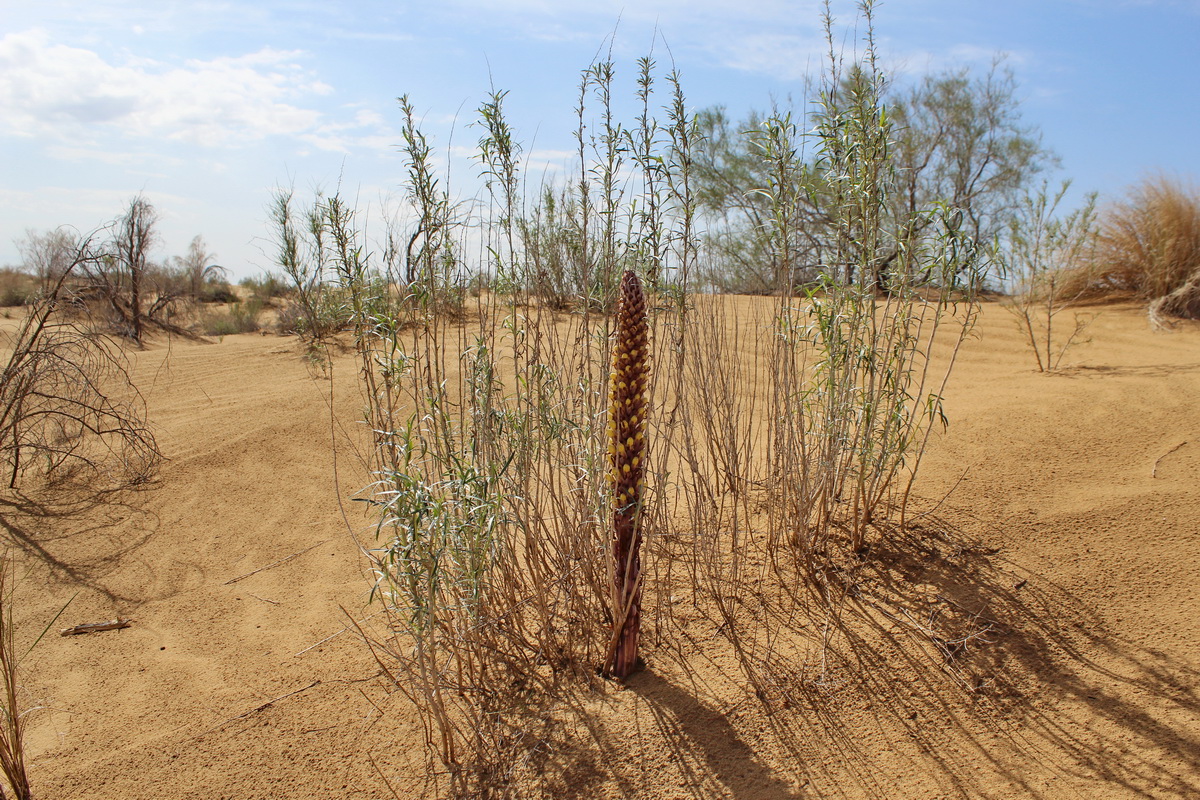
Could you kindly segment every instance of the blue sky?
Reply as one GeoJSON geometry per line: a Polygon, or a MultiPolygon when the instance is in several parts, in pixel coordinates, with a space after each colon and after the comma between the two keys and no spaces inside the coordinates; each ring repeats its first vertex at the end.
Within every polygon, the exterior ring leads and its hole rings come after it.
{"type": "MultiPolygon", "coordinates": [[[[694,108],[724,103],[735,116],[789,95],[803,97],[805,76],[819,74],[823,50],[818,1],[643,0],[636,4],[598,0],[409,0],[188,2],[127,0],[0,0],[0,266],[20,261],[14,241],[29,228],[45,230],[64,223],[86,231],[116,216],[135,193],[144,192],[161,213],[159,257],[181,253],[198,233],[237,278],[271,267],[264,210],[273,186],[293,184],[301,191],[338,183],[365,208],[400,202],[404,170],[396,95],[408,93],[451,170],[451,183],[473,192],[475,170],[465,152],[480,134],[467,126],[492,85],[510,91],[505,105],[535,170],[567,164],[579,74],[610,41],[621,88],[632,97],[636,58],[651,50],[662,65],[673,59],[694,108]]],[[[953,67],[985,70],[1000,51],[1017,77],[1025,122],[1037,126],[1075,184],[1074,198],[1089,189],[1109,197],[1156,169],[1195,180],[1200,171],[1200,0],[890,0],[878,6],[876,24],[883,59],[903,79],[953,67]]],[[[854,3],[832,4],[840,23],[854,24],[854,3]]],[[[854,47],[853,30],[843,33],[848,51],[854,47]]]]}

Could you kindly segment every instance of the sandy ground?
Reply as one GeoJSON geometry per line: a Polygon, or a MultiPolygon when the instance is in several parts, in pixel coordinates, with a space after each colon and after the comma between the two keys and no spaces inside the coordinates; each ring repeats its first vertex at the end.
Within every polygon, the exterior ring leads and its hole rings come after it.
{"type": "MultiPolygon", "coordinates": [[[[1038,374],[1011,318],[996,306],[985,307],[977,337],[966,344],[946,398],[950,430],[933,441],[917,491],[930,502],[949,494],[926,522],[960,545],[952,571],[944,552],[894,566],[903,588],[948,596],[997,623],[968,689],[886,648],[874,653],[871,679],[817,693],[807,706],[771,714],[720,689],[730,676],[697,668],[690,682],[653,666],[623,689],[597,693],[592,742],[558,759],[560,774],[543,789],[547,796],[677,798],[1200,797],[1200,376],[1200,326],[1153,333],[1138,307],[1098,307],[1089,342],[1070,351],[1059,374],[1038,374]]],[[[30,774],[39,799],[170,800],[176,798],[377,798],[417,796],[423,785],[422,728],[401,694],[390,690],[363,644],[346,630],[348,619],[371,618],[365,562],[351,534],[365,524],[361,506],[347,500],[368,478],[349,450],[360,409],[352,359],[338,357],[331,377],[305,363],[292,339],[244,334],[209,344],[159,342],[132,357],[166,461],[152,486],[48,517],[17,505],[0,506],[0,530],[19,557],[16,618],[27,641],[70,601],[56,627],[129,616],[128,629],[75,637],[46,636],[24,663],[28,697],[42,707],[29,718],[30,774]]]]}

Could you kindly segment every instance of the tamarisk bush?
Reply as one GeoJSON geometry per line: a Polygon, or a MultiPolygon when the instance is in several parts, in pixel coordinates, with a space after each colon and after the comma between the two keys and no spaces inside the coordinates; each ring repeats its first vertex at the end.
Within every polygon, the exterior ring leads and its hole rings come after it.
{"type": "Polygon", "coordinates": [[[869,555],[866,537],[903,506],[931,431],[943,418],[940,399],[955,354],[974,321],[981,249],[949,205],[923,209],[921,236],[893,227],[882,210],[897,190],[889,120],[872,54],[844,80],[828,15],[831,66],[810,139],[787,116],[767,119],[752,140],[769,182],[758,190],[772,212],[765,230],[784,261],[796,254],[795,208],[803,200],[794,164],[809,140],[829,199],[828,248],[811,285],[784,282],[775,301],[753,305],[708,293],[694,281],[706,273],[693,152],[699,132],[674,71],[664,120],[653,117],[654,61],[641,59],[636,79],[639,116],[631,127],[618,122],[613,106],[615,65],[602,61],[581,72],[572,178],[526,191],[521,142],[504,114],[504,91],[493,91],[479,109],[476,163],[484,194],[474,202],[457,202],[407,99],[402,99],[410,229],[390,232],[381,259],[367,249],[348,215],[328,217],[336,276],[349,302],[371,447],[363,457],[375,480],[361,495],[375,511],[375,542],[366,549],[388,625],[361,632],[390,680],[415,704],[425,729],[430,788],[463,797],[509,797],[543,775],[545,754],[568,740],[564,719],[587,708],[577,692],[597,688],[596,672],[623,681],[641,666],[640,646],[661,666],[688,671],[688,652],[675,646],[704,615],[730,646],[756,698],[769,699],[805,678],[810,631],[834,626],[847,575],[869,555]]]}
{"type": "Polygon", "coordinates": [[[636,273],[627,270],[622,277],[613,351],[610,420],[610,477],[614,501],[612,556],[613,582],[613,628],[605,669],[608,674],[623,679],[637,669],[640,625],[642,514],[646,454],[645,427],[648,409],[650,340],[645,296],[636,273]]]}

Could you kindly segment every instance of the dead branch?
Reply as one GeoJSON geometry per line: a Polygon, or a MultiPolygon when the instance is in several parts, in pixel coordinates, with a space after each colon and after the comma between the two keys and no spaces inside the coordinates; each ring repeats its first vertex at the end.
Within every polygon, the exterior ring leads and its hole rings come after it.
{"type": "Polygon", "coordinates": [[[1184,446],[1188,444],[1187,440],[1181,442],[1158,458],[1153,465],[1151,476],[1153,478],[1157,478],[1157,470],[1162,460],[1177,451],[1184,446]]]}
{"type": "Polygon", "coordinates": [[[145,418],[145,405],[132,380],[123,351],[111,339],[95,330],[86,317],[67,318],[62,309],[73,305],[74,271],[97,257],[88,238],[75,250],[73,263],[34,305],[9,343],[10,355],[0,374],[0,454],[10,489],[16,488],[22,476],[32,469],[47,477],[72,477],[83,471],[90,482],[111,477],[130,484],[147,481],[163,457],[145,418]]]}
{"type": "Polygon", "coordinates": [[[60,636],[66,636],[86,634],[97,632],[126,628],[130,626],[133,620],[128,618],[119,618],[115,620],[93,623],[80,624],[60,631],[60,636]]]}
{"type": "Polygon", "coordinates": [[[223,585],[229,585],[235,583],[253,575],[280,565],[312,550],[330,540],[326,539],[300,551],[249,572],[226,581],[223,585]]]}
{"type": "Polygon", "coordinates": [[[192,738],[198,738],[212,731],[222,727],[228,724],[248,717],[265,710],[270,707],[275,703],[279,701],[301,693],[320,684],[321,680],[318,679],[303,687],[271,699],[243,713],[222,721],[204,730],[192,738]]]}

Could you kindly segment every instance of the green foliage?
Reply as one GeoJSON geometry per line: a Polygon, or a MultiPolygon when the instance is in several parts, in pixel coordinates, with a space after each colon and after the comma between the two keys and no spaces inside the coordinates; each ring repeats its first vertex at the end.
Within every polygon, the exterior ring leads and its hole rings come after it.
{"type": "MultiPolygon", "coordinates": [[[[826,16],[830,66],[820,95],[815,166],[827,188],[823,203],[829,228],[816,282],[800,303],[783,302],[777,322],[783,344],[777,375],[781,391],[790,398],[779,435],[799,443],[804,468],[792,486],[783,485],[780,507],[804,509],[792,525],[809,531],[798,538],[809,553],[824,552],[831,525],[847,512],[855,551],[866,547],[866,527],[894,495],[903,503],[909,488],[899,484],[903,475],[914,476],[932,425],[942,420],[941,393],[948,370],[940,381],[930,371],[931,342],[944,322],[953,322],[951,335],[960,343],[975,319],[974,299],[986,262],[984,250],[966,226],[966,213],[943,203],[920,209],[899,229],[888,209],[897,187],[893,124],[884,104],[886,81],[876,64],[872,22],[873,2],[859,5],[866,22],[865,57],[844,76],[833,45],[833,18],[826,16]]],[[[790,257],[788,232],[795,206],[806,201],[795,188],[795,127],[787,116],[765,120],[758,143],[770,176],[765,195],[773,248],[785,258],[790,257]]],[[[784,452],[778,472],[785,475],[795,455],[784,452]]]]}
{"type": "Polygon", "coordinates": [[[1071,183],[1063,182],[1059,190],[1052,193],[1045,181],[1037,191],[1027,193],[1011,219],[1009,228],[1001,243],[1000,254],[1012,292],[1002,302],[1004,307],[1013,314],[1034,355],[1039,372],[1056,370],[1068,349],[1077,342],[1091,319],[1076,313],[1071,327],[1064,332],[1055,319],[1080,299],[1078,290],[1071,291],[1071,276],[1091,258],[1097,235],[1096,225],[1095,196],[1091,194],[1082,207],[1062,217],[1057,211],[1071,183]]]}
{"type": "Polygon", "coordinates": [[[242,279],[238,284],[242,287],[249,290],[252,294],[265,302],[278,298],[286,297],[290,291],[287,279],[279,274],[274,272],[267,271],[258,276],[249,276],[242,279]]]}
{"type": "Polygon", "coordinates": [[[261,299],[252,298],[246,301],[233,302],[229,308],[223,311],[211,313],[204,319],[202,330],[205,335],[212,336],[223,336],[255,332],[259,331],[261,326],[259,320],[264,305],[261,299]]]}
{"type": "MultiPolygon", "coordinates": [[[[881,199],[882,224],[889,229],[890,247],[877,251],[873,270],[878,288],[884,288],[890,271],[904,249],[919,246],[924,237],[937,235],[925,210],[940,203],[960,210],[964,217],[957,227],[977,242],[988,243],[1003,231],[1031,179],[1056,160],[1041,144],[1037,130],[1022,123],[1014,76],[997,62],[984,77],[972,77],[965,69],[930,75],[907,89],[878,84],[879,110],[886,118],[890,138],[886,143],[887,157],[894,167],[888,192],[881,199]]],[[[703,110],[696,116],[703,137],[697,149],[697,193],[711,225],[706,244],[710,259],[706,277],[722,290],[751,293],[775,293],[817,284],[817,268],[839,244],[837,188],[822,159],[823,145],[806,154],[804,141],[796,136],[789,162],[761,158],[770,119],[796,121],[799,115],[786,107],[774,107],[769,114],[753,112],[736,124],[720,106],[703,110]],[[779,182],[784,169],[795,186],[796,202],[788,204],[787,242],[770,221],[776,210],[760,189],[779,182]]],[[[863,83],[878,80],[878,71],[864,63],[839,66],[838,87],[811,115],[817,129],[827,115],[843,115],[863,94],[863,83]]]]}
{"type": "MultiPolygon", "coordinates": [[[[291,304],[280,313],[281,331],[299,335],[313,351],[319,351],[328,339],[347,325],[352,315],[351,298],[344,288],[346,273],[366,270],[366,264],[353,222],[353,214],[338,193],[327,197],[319,189],[306,209],[297,210],[292,190],[278,190],[269,208],[278,250],[277,261],[290,284],[291,304]]],[[[262,292],[270,294],[279,288],[269,272],[258,286],[262,292]]]]}

